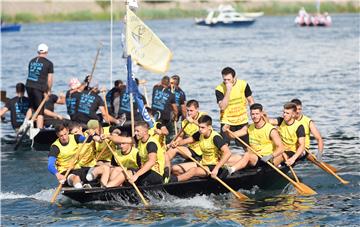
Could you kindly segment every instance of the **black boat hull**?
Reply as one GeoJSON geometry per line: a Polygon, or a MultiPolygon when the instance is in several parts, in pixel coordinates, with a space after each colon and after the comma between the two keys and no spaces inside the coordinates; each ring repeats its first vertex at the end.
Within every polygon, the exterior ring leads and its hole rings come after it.
{"type": "MultiPolygon", "coordinates": [[[[197,195],[207,195],[214,194],[216,195],[229,192],[223,185],[211,178],[198,178],[190,181],[148,186],[139,186],[139,189],[147,196],[163,197],[164,192],[171,195],[181,198],[186,198],[193,197],[197,195]]],[[[261,189],[281,189],[285,187],[288,182],[274,170],[267,166],[262,168],[252,169],[248,169],[235,173],[231,176],[222,180],[232,188],[237,191],[241,189],[250,190],[255,186],[261,189]]],[[[96,201],[117,201],[124,200],[133,203],[139,203],[141,202],[133,187],[127,187],[101,188],[82,189],[66,188],[62,191],[63,195],[81,203],[96,201]]],[[[290,170],[286,167],[282,167],[282,171],[286,173],[290,170]]]]}

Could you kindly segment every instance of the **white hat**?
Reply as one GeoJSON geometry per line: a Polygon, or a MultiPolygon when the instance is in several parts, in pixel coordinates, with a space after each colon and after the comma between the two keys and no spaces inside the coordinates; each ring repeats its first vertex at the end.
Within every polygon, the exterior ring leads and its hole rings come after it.
{"type": "Polygon", "coordinates": [[[80,81],[76,78],[71,78],[69,83],[69,87],[72,89],[75,89],[81,86],[81,85],[80,81]]]}
{"type": "Polygon", "coordinates": [[[46,44],[42,43],[38,46],[38,52],[43,53],[48,52],[48,46],[46,44]]]}

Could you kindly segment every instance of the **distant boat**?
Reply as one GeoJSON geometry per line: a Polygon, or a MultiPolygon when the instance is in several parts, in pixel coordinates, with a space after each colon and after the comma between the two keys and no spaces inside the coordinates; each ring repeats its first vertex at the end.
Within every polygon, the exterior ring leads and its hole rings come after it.
{"type": "Polygon", "coordinates": [[[316,5],[317,11],[316,15],[311,15],[307,13],[304,7],[303,7],[299,10],[298,15],[295,19],[294,23],[300,26],[329,26],[332,24],[332,20],[329,14],[326,12],[323,14],[320,13],[320,0],[317,0],[316,5]]]}
{"type": "Polygon", "coordinates": [[[21,24],[1,24],[1,32],[15,32],[20,31],[21,28],[21,24]]]}
{"type": "Polygon", "coordinates": [[[215,27],[219,26],[220,27],[237,27],[248,26],[252,25],[255,21],[255,18],[259,17],[263,15],[263,12],[246,13],[242,13],[236,12],[234,8],[230,5],[220,5],[217,9],[213,10],[209,10],[209,12],[206,18],[195,18],[195,21],[197,25],[215,27]]]}

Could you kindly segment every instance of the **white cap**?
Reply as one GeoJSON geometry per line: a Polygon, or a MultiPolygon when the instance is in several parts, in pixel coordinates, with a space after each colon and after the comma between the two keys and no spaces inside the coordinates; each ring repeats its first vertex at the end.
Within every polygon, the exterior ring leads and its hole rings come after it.
{"type": "Polygon", "coordinates": [[[75,89],[81,86],[81,85],[80,81],[76,78],[71,78],[69,83],[69,87],[72,89],[75,89]]]}
{"type": "Polygon", "coordinates": [[[42,43],[38,46],[38,52],[43,53],[48,52],[48,46],[46,44],[42,43]]]}

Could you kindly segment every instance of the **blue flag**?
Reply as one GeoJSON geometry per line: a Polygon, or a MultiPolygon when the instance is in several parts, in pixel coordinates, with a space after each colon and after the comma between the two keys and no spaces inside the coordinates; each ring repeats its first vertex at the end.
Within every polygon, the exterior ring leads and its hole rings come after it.
{"type": "Polygon", "coordinates": [[[127,86],[126,91],[128,94],[132,94],[134,99],[137,104],[139,111],[141,114],[145,122],[146,121],[149,125],[151,129],[153,127],[153,123],[147,111],[143,102],[142,97],[138,89],[138,87],[134,78],[132,74],[132,63],[131,56],[128,56],[127,59],[127,72],[128,70],[127,79],[127,86]]]}

